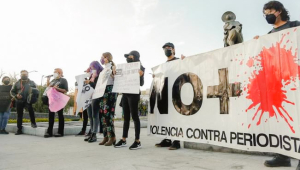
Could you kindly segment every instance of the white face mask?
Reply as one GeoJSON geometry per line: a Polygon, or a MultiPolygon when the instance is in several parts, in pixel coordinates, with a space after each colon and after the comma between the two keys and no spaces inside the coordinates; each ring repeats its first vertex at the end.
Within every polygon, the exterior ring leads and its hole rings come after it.
{"type": "Polygon", "coordinates": [[[92,73],[95,74],[97,73],[97,70],[92,70],[92,73]]]}
{"type": "Polygon", "coordinates": [[[54,73],[53,75],[54,79],[56,79],[60,76],[59,75],[58,73],[54,73]]]}

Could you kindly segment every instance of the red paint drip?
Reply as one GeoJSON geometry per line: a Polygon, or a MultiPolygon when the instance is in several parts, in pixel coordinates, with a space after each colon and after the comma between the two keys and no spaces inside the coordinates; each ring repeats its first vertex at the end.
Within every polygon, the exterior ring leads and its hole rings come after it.
{"type": "MultiPolygon", "coordinates": [[[[295,77],[298,77],[299,73],[300,67],[295,61],[297,58],[297,52],[294,56],[292,53],[292,49],[287,50],[280,47],[280,46],[285,36],[284,34],[281,41],[277,43],[268,49],[264,47],[259,55],[255,57],[250,59],[247,63],[249,67],[253,66],[254,60],[261,63],[259,64],[263,67],[257,72],[254,71],[249,79],[250,83],[246,86],[248,90],[246,98],[251,100],[252,104],[248,107],[246,111],[252,109],[256,106],[258,106],[254,115],[252,119],[254,121],[259,113],[259,117],[256,125],[260,125],[261,123],[262,116],[267,113],[269,114],[269,118],[275,117],[278,118],[276,110],[281,118],[282,117],[289,127],[292,132],[295,133],[293,126],[289,122],[294,120],[289,114],[283,107],[283,102],[285,102],[294,105],[294,103],[287,100],[286,91],[282,90],[283,88],[283,84],[288,84],[292,81],[295,81],[295,77]]],[[[248,129],[251,125],[249,123],[248,129]]]]}
{"type": "Polygon", "coordinates": [[[247,65],[247,66],[252,67],[254,64],[254,59],[252,58],[248,60],[247,65]]]}

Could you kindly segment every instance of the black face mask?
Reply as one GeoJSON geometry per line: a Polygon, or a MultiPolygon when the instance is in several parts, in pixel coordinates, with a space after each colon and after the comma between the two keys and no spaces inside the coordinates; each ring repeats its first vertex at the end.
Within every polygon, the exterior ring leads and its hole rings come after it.
{"type": "Polygon", "coordinates": [[[267,16],[266,14],[266,19],[269,24],[275,24],[276,20],[277,17],[273,14],[268,14],[267,16]]]}
{"type": "Polygon", "coordinates": [[[28,76],[21,76],[22,81],[23,80],[27,80],[28,78],[28,76]]]}
{"type": "Polygon", "coordinates": [[[165,55],[168,57],[172,56],[172,50],[168,50],[170,49],[166,50],[165,51],[165,55]]]}
{"type": "Polygon", "coordinates": [[[130,63],[135,61],[131,58],[127,58],[127,63],[130,63]]]}
{"type": "Polygon", "coordinates": [[[9,85],[10,81],[8,80],[7,80],[3,82],[5,86],[6,85],[9,85]]]}

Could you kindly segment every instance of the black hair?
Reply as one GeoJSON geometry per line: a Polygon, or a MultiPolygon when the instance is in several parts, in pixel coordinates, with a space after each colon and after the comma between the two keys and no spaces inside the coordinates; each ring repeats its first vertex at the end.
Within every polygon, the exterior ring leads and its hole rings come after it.
{"type": "Polygon", "coordinates": [[[277,1],[270,1],[264,5],[263,10],[264,13],[264,10],[271,9],[276,9],[274,10],[279,11],[281,12],[280,17],[281,15],[281,20],[284,21],[289,21],[290,19],[289,13],[287,9],[285,8],[281,2],[277,1]]]}
{"type": "Polygon", "coordinates": [[[2,84],[4,81],[4,79],[8,78],[10,82],[10,77],[6,76],[5,75],[2,79],[2,84]]]}

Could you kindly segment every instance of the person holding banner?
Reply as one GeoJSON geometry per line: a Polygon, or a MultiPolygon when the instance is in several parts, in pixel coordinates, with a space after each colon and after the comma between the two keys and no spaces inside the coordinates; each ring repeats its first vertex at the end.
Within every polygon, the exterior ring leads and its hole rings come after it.
{"type": "MultiPolygon", "coordinates": [[[[82,136],[86,134],[85,131],[86,133],[86,129],[88,121],[88,117],[87,110],[84,110],[84,111],[81,109],[78,114],[79,114],[81,119],[83,119],[83,121],[82,130],[76,135],[74,136],[82,136]]],[[[73,111],[74,115],[76,115],[77,105],[76,99],[77,99],[78,88],[78,84],[79,83],[75,82],[75,87],[74,98],[74,102],[73,111]]]]}
{"type": "MultiPolygon", "coordinates": [[[[289,13],[282,3],[278,1],[270,1],[264,5],[263,10],[264,16],[268,24],[272,24],[273,25],[273,29],[267,34],[269,34],[290,28],[300,26],[300,22],[298,21],[290,21],[290,18],[289,13]]],[[[268,167],[289,167],[291,166],[291,162],[290,157],[284,155],[278,154],[271,160],[269,160],[265,161],[264,165],[268,167]]],[[[300,160],[298,164],[296,170],[300,170],[300,160]]],[[[259,36],[255,36],[254,39],[259,39],[259,36]]]]}
{"type": "MultiPolygon", "coordinates": [[[[180,58],[175,57],[175,47],[173,43],[167,42],[169,43],[165,43],[162,48],[163,48],[165,54],[167,58],[167,62],[173,61],[178,59],[180,58]]],[[[176,150],[180,148],[180,141],[176,140],[175,139],[172,144],[172,141],[169,139],[165,139],[158,143],[154,145],[157,147],[169,147],[169,150],[176,150]]],[[[181,54],[181,59],[183,59],[186,57],[182,55],[181,54]]],[[[154,78],[154,75],[153,76],[154,78]]]]}
{"type": "Polygon", "coordinates": [[[116,138],[114,124],[114,120],[116,102],[118,94],[112,92],[114,81],[115,65],[112,60],[113,57],[112,57],[111,53],[107,52],[102,54],[101,63],[105,65],[105,67],[111,67],[112,72],[108,78],[104,94],[102,95],[104,96],[100,98],[100,115],[102,115],[102,119],[100,121],[102,122],[103,128],[103,133],[104,137],[103,141],[99,143],[99,145],[110,146],[111,146],[116,143],[116,138]]]}
{"type": "MultiPolygon", "coordinates": [[[[0,113],[0,134],[8,134],[10,133],[5,130],[5,129],[8,122],[9,117],[11,109],[9,106],[7,110],[6,108],[8,107],[5,107],[6,111],[2,112],[1,110],[0,113]]],[[[10,78],[6,76],[5,75],[2,79],[3,86],[10,86],[10,82],[10,78]]],[[[11,100],[9,99],[8,99],[9,101],[11,100]]],[[[8,93],[9,95],[9,90],[8,93]]],[[[10,88],[12,87],[8,87],[10,88]]],[[[6,98],[5,100],[7,100],[6,98]]]]}
{"type": "Polygon", "coordinates": [[[15,99],[16,103],[17,115],[18,115],[17,122],[17,127],[18,129],[15,135],[19,135],[23,134],[22,129],[22,124],[24,111],[24,107],[28,109],[31,122],[31,126],[32,128],[36,128],[37,126],[35,121],[35,117],[34,110],[32,106],[32,103],[29,101],[28,100],[30,97],[30,93],[34,87],[35,89],[36,87],[36,86],[35,82],[30,80],[28,77],[28,71],[24,70],[23,69],[20,73],[21,75],[21,79],[16,82],[12,88],[10,94],[11,92],[11,96],[15,99]]]}
{"type": "MultiPolygon", "coordinates": [[[[53,79],[50,83],[50,77],[47,78],[47,86],[50,87],[54,88],[59,92],[64,94],[68,92],[68,83],[66,79],[64,78],[63,77],[63,70],[59,68],[57,68],[54,70],[53,79]]],[[[49,107],[49,125],[46,134],[43,136],[46,138],[52,137],[53,135],[53,128],[55,120],[55,112],[51,112],[50,108],[50,104],[49,107]]],[[[53,136],[57,137],[63,137],[64,135],[64,119],[63,112],[64,108],[60,109],[62,110],[57,111],[59,120],[58,133],[53,136]]]]}
{"type": "MultiPolygon", "coordinates": [[[[123,93],[122,100],[122,107],[124,115],[123,133],[122,138],[115,146],[115,148],[120,148],[126,146],[126,138],[128,137],[128,133],[130,122],[130,114],[131,114],[135,127],[135,140],[133,144],[128,148],[131,150],[141,149],[140,134],[140,120],[138,114],[138,105],[140,98],[140,93],[138,94],[131,94],[123,93]]],[[[132,51],[128,54],[124,55],[128,63],[135,62],[140,62],[140,55],[138,51],[132,51]]],[[[145,69],[141,64],[139,72],[140,78],[140,86],[144,86],[144,73],[145,69]]]]}
{"type": "MultiPolygon", "coordinates": [[[[103,68],[99,62],[97,61],[93,61],[92,63],[91,61],[90,67],[86,70],[87,74],[89,72],[91,75],[89,79],[85,81],[86,84],[90,84],[91,87],[95,89],[96,83],[97,85],[98,79],[100,74],[103,69],[103,68]]],[[[90,121],[90,129],[88,133],[86,139],[85,137],[84,141],[89,141],[92,137],[92,135],[94,120],[93,116],[92,103],[86,110],[88,114],[88,117],[90,121]]],[[[103,133],[102,124],[101,122],[98,123],[100,128],[100,133],[103,133]]],[[[100,114],[98,114],[100,120],[102,115],[100,114]]]]}

